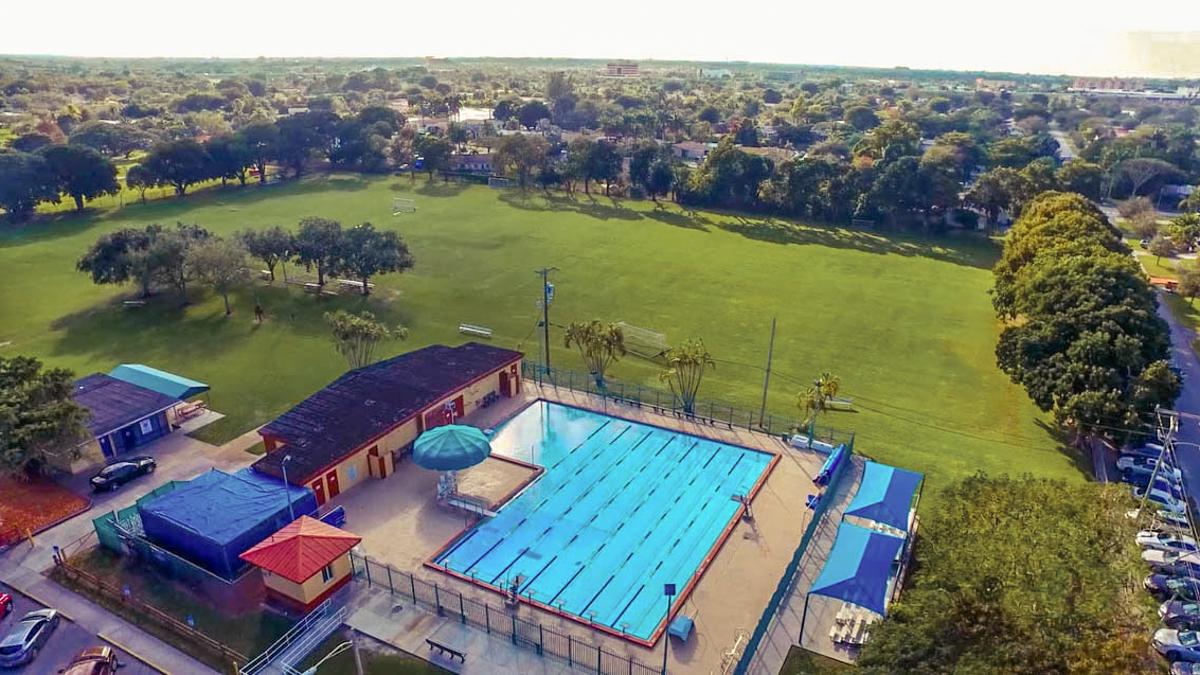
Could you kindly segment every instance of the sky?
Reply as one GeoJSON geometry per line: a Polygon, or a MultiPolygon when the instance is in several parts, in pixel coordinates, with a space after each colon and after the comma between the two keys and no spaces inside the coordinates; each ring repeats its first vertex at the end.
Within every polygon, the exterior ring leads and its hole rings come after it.
{"type": "Polygon", "coordinates": [[[985,4],[966,0],[875,0],[736,2],[708,0],[604,0],[587,3],[548,0],[415,2],[411,0],[312,2],[308,0],[207,0],[200,2],[57,0],[51,13],[37,2],[8,2],[0,29],[0,53],[151,57],[350,57],[463,56],[734,60],[781,63],[1008,71],[1053,74],[1200,77],[1200,11],[1195,0],[1155,0],[1140,3],[1111,0],[1013,0],[985,4]]]}

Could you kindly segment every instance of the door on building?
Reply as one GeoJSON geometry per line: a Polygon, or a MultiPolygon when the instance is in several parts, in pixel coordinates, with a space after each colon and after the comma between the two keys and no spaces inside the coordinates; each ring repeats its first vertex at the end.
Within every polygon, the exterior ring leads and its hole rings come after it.
{"type": "Polygon", "coordinates": [[[508,371],[501,371],[499,374],[499,387],[501,395],[505,397],[509,397],[512,395],[508,371]]]}
{"type": "Polygon", "coordinates": [[[329,472],[326,476],[326,481],[328,485],[328,498],[331,499],[339,495],[340,493],[337,470],[336,469],[329,472]]]}
{"type": "Polygon", "coordinates": [[[454,417],[456,420],[462,418],[465,414],[465,405],[464,396],[460,395],[453,401],[454,411],[454,417]]]}
{"type": "Polygon", "coordinates": [[[124,453],[135,448],[137,444],[136,434],[133,425],[120,430],[121,441],[121,448],[124,453]]]}
{"type": "Polygon", "coordinates": [[[378,445],[371,447],[368,451],[368,465],[369,473],[372,477],[379,478],[385,478],[387,474],[387,469],[384,457],[380,453],[378,445]]]}
{"type": "Polygon", "coordinates": [[[314,492],[318,506],[322,505],[327,501],[326,499],[323,480],[318,480],[309,485],[314,492]]]}
{"type": "Polygon", "coordinates": [[[111,436],[104,436],[98,440],[103,456],[106,458],[111,458],[115,456],[111,436]]]}

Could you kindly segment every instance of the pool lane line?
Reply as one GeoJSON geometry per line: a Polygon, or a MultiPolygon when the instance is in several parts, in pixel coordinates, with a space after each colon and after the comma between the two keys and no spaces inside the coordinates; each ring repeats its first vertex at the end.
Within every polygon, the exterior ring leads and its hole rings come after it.
{"type": "Polygon", "coordinates": [[[615,627],[623,616],[640,594],[645,588],[644,582],[633,595],[618,615],[608,624],[615,627]]]}
{"type": "Polygon", "coordinates": [[[550,600],[547,604],[552,606],[554,602],[571,583],[582,573],[584,568],[581,566],[569,580],[566,583],[550,600]]]}
{"type": "Polygon", "coordinates": [[[701,467],[703,471],[708,468],[708,467],[721,451],[721,446],[717,446],[707,462],[701,467]]]}
{"type": "Polygon", "coordinates": [[[497,574],[493,577],[490,583],[491,585],[495,585],[496,580],[502,576],[522,557],[531,549],[526,547],[515,557],[497,574]]]}
{"type": "Polygon", "coordinates": [[[559,554],[556,554],[534,575],[518,590],[522,592],[529,588],[534,582],[538,578],[557,560],[559,554]]]}
{"type": "Polygon", "coordinates": [[[621,437],[633,427],[633,423],[629,423],[616,437],[609,441],[608,445],[612,445],[618,441],[621,437]]]}
{"type": "Polygon", "coordinates": [[[471,564],[460,572],[466,574],[477,565],[505,540],[504,538],[500,538],[471,564]]]}
{"type": "Polygon", "coordinates": [[[612,422],[619,418],[611,418],[606,420],[582,441],[571,449],[570,451],[564,454],[553,464],[546,468],[552,468],[557,466],[571,457],[574,453],[585,445],[595,436],[612,422]]]}
{"type": "Polygon", "coordinates": [[[638,447],[653,434],[657,430],[653,429],[650,429],[645,436],[627,450],[628,452],[632,452],[634,450],[638,447]]]}
{"type": "Polygon", "coordinates": [[[462,545],[477,534],[479,530],[473,526],[472,528],[466,535],[462,537],[452,546],[448,549],[442,552],[436,559],[439,563],[443,561],[462,545]]]}
{"type": "Polygon", "coordinates": [[[616,576],[613,573],[604,584],[597,591],[589,602],[583,608],[577,615],[583,616],[590,607],[603,592],[616,576]]]}

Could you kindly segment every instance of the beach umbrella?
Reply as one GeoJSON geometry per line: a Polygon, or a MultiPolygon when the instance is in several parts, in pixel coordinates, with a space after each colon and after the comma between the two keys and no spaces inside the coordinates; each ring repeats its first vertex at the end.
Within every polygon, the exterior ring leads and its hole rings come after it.
{"type": "Polygon", "coordinates": [[[441,471],[454,471],[466,469],[483,461],[491,454],[491,447],[487,437],[479,428],[463,425],[445,425],[424,432],[415,442],[412,456],[415,463],[424,468],[441,471]]]}

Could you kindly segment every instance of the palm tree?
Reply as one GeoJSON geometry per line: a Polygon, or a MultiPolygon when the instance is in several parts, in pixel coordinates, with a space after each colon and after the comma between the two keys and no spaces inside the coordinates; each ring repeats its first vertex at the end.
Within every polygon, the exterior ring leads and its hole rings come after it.
{"type": "Polygon", "coordinates": [[[673,393],[681,402],[686,413],[694,414],[697,395],[706,368],[715,368],[715,362],[712,356],[707,350],[702,339],[691,339],[676,347],[669,349],[666,353],[666,367],[658,373],[659,380],[668,383],[673,393]]]}
{"type": "Polygon", "coordinates": [[[818,414],[828,409],[830,402],[838,395],[840,388],[840,377],[825,371],[819,378],[815,380],[812,386],[798,397],[797,405],[805,416],[805,423],[810,429],[810,438],[812,428],[815,424],[818,414]]]}
{"type": "Polygon", "coordinates": [[[595,379],[598,389],[603,392],[606,388],[605,375],[610,366],[626,354],[623,330],[617,325],[612,323],[604,324],[598,320],[587,322],[573,322],[566,327],[564,343],[567,348],[575,346],[589,371],[595,379]]]}

